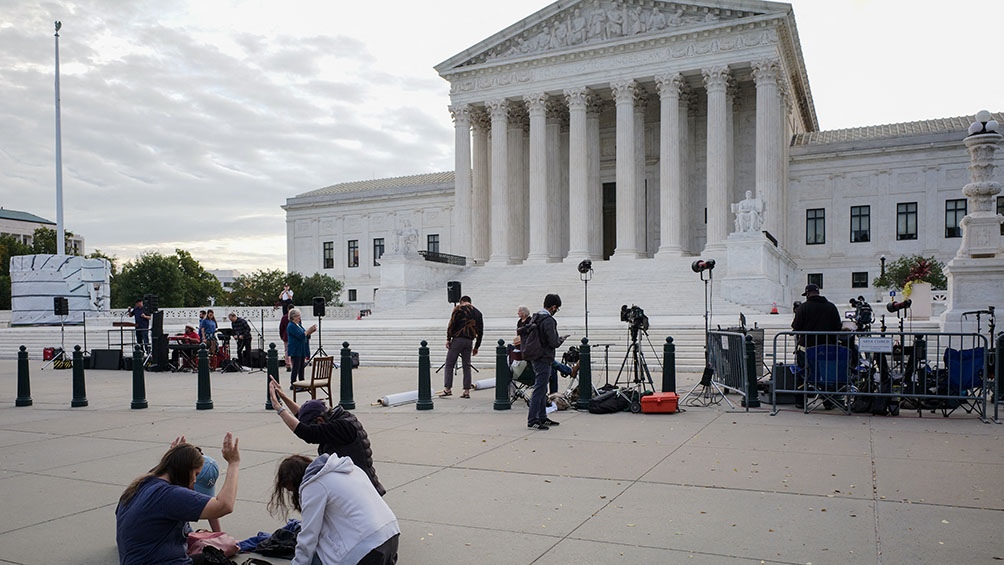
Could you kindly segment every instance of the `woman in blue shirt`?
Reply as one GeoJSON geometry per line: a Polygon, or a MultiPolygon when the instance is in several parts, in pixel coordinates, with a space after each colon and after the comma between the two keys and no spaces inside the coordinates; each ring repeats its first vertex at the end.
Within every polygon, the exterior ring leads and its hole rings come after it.
{"type": "Polygon", "coordinates": [[[309,339],[311,334],[317,330],[316,324],[306,329],[302,327],[302,318],[300,309],[294,308],[288,311],[289,322],[287,326],[288,352],[292,364],[291,375],[291,384],[299,380],[303,380],[306,360],[310,357],[309,339]]]}

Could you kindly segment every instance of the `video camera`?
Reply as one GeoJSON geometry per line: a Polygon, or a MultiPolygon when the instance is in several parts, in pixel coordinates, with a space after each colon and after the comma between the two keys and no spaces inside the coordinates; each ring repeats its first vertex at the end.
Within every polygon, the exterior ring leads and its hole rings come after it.
{"type": "Polygon", "coordinates": [[[861,295],[856,298],[851,298],[849,302],[851,306],[855,308],[854,314],[846,316],[850,319],[855,322],[858,331],[866,331],[874,321],[874,315],[872,307],[861,295]]]}
{"type": "Polygon", "coordinates": [[[649,319],[645,314],[643,309],[633,304],[630,308],[626,305],[622,305],[620,317],[621,321],[626,322],[630,325],[631,330],[635,333],[638,329],[646,333],[649,328],[649,319]]]}

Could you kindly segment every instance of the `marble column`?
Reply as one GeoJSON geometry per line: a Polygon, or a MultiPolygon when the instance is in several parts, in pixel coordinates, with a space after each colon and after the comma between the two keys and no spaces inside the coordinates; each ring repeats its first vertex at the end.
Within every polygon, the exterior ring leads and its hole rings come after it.
{"type": "Polygon", "coordinates": [[[491,212],[490,263],[507,263],[509,259],[508,243],[510,230],[508,204],[509,161],[508,150],[508,116],[509,102],[503,98],[487,102],[491,118],[491,183],[490,192],[491,212]]]}
{"type": "Polygon", "coordinates": [[[475,264],[483,264],[487,261],[490,251],[489,243],[490,239],[491,213],[490,200],[490,173],[491,169],[489,144],[490,118],[484,107],[472,108],[471,115],[473,146],[472,157],[473,165],[471,202],[472,208],[471,239],[471,256],[475,264]]]}
{"type": "Polygon", "coordinates": [[[637,192],[636,187],[635,123],[634,108],[638,84],[632,80],[621,80],[610,84],[616,106],[616,245],[614,255],[620,258],[639,258],[639,253],[635,232],[637,192]]]}
{"type": "Polygon", "coordinates": [[[782,106],[778,85],[781,69],[778,60],[766,59],[753,62],[753,77],[756,87],[755,195],[763,201],[765,206],[762,229],[770,232],[776,237],[781,234],[779,222],[782,213],[781,198],[780,200],[784,157],[781,146],[783,125],[781,112],[782,106]]]}
{"type": "Polygon", "coordinates": [[[525,235],[523,224],[525,217],[522,210],[523,175],[525,168],[523,142],[523,127],[526,116],[526,109],[521,105],[509,103],[508,142],[508,161],[510,165],[508,169],[508,201],[507,208],[509,216],[509,236],[507,246],[510,264],[520,264],[524,259],[522,242],[525,235]]]}
{"type": "Polygon", "coordinates": [[[647,162],[645,116],[648,98],[646,90],[639,86],[636,93],[634,112],[634,130],[635,140],[634,144],[635,164],[635,208],[633,214],[635,229],[635,239],[639,257],[648,257],[648,228],[649,224],[648,211],[647,162]]]}
{"type": "Polygon", "coordinates": [[[593,96],[586,109],[587,161],[588,172],[587,179],[587,195],[589,203],[587,209],[587,222],[589,226],[589,256],[600,260],[603,255],[603,211],[602,184],[600,178],[600,115],[604,104],[597,96],[593,96]]]}
{"type": "Polygon", "coordinates": [[[728,235],[727,213],[730,209],[728,199],[729,190],[728,183],[729,175],[727,169],[733,165],[728,160],[729,151],[727,145],[729,139],[727,111],[728,107],[726,91],[730,72],[726,65],[702,70],[707,93],[707,236],[705,248],[722,246],[728,235]]]}
{"type": "Polygon", "coordinates": [[[466,257],[471,256],[472,214],[471,126],[470,108],[466,105],[449,107],[455,126],[455,185],[453,215],[453,229],[449,248],[450,253],[466,257]]]}
{"type": "Polygon", "coordinates": [[[595,202],[590,202],[589,185],[589,160],[587,125],[587,106],[592,95],[587,88],[565,89],[564,94],[568,103],[569,115],[569,214],[571,220],[569,230],[569,249],[567,260],[576,262],[586,258],[591,258],[589,246],[589,233],[593,227],[588,221],[590,206],[595,206],[595,202]]]}
{"type": "Polygon", "coordinates": [[[567,198],[567,192],[563,190],[565,186],[562,182],[563,173],[561,163],[567,162],[567,157],[562,159],[561,135],[564,106],[559,100],[549,99],[547,103],[546,116],[546,158],[548,163],[546,179],[546,197],[549,203],[546,228],[547,250],[548,262],[560,262],[563,256],[561,249],[562,245],[562,213],[568,210],[562,205],[567,198]]]}
{"type": "Polygon", "coordinates": [[[547,261],[547,224],[549,202],[546,196],[547,170],[549,166],[546,153],[546,108],[547,96],[544,92],[524,97],[529,114],[530,129],[529,140],[529,240],[529,251],[527,261],[547,261]]]}
{"type": "Polygon", "coordinates": [[[682,217],[681,212],[682,198],[681,153],[680,92],[685,83],[683,76],[679,73],[656,75],[656,84],[660,98],[660,245],[656,256],[682,256],[682,217]]]}

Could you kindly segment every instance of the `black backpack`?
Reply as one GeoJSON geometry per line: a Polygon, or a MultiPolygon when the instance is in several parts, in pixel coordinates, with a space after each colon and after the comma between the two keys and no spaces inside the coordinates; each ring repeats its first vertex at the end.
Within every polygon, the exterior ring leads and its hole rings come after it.
{"type": "Polygon", "coordinates": [[[520,327],[517,331],[521,338],[520,349],[523,359],[528,361],[532,361],[543,357],[543,347],[540,340],[540,329],[538,325],[539,318],[539,314],[534,314],[529,322],[520,327]]]}
{"type": "Polygon", "coordinates": [[[294,557],[297,539],[297,534],[284,528],[280,528],[273,533],[270,537],[258,543],[252,551],[266,556],[290,559],[294,557]]]}
{"type": "Polygon", "coordinates": [[[588,406],[588,412],[595,414],[606,414],[620,412],[628,409],[630,405],[630,401],[625,395],[621,394],[619,389],[612,389],[597,395],[590,400],[588,406]]]}

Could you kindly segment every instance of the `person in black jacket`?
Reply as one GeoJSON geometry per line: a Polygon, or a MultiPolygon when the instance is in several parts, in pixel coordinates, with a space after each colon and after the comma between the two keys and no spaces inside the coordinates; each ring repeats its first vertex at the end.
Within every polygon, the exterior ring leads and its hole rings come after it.
{"type": "Polygon", "coordinates": [[[339,405],[329,409],[323,400],[311,399],[299,406],[283,392],[280,385],[274,378],[270,378],[269,390],[273,406],[276,412],[291,431],[305,442],[318,445],[318,455],[331,454],[342,457],[350,457],[355,465],[365,471],[377,492],[383,497],[386,491],[377,476],[373,463],[373,455],[368,435],[356,416],[339,405]]]}
{"type": "MultiPolygon", "coordinates": [[[[836,306],[821,295],[819,287],[815,284],[808,284],[803,295],[807,298],[796,310],[791,326],[794,331],[817,332],[839,332],[842,328],[842,320],[836,306]]],[[[810,335],[798,335],[798,344],[806,348],[829,342],[835,343],[835,339],[828,339],[824,336],[810,335]]]]}
{"type": "Polygon", "coordinates": [[[534,315],[529,322],[520,328],[524,358],[532,363],[535,376],[535,383],[529,407],[528,420],[528,428],[539,430],[548,430],[550,426],[555,426],[560,424],[548,418],[546,411],[547,387],[555,357],[555,351],[563,342],[565,338],[558,336],[557,323],[553,316],[560,310],[561,300],[557,294],[548,294],[543,301],[543,309],[534,315]],[[539,347],[528,344],[530,340],[536,341],[539,347]]]}

